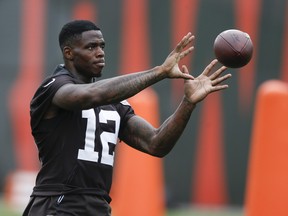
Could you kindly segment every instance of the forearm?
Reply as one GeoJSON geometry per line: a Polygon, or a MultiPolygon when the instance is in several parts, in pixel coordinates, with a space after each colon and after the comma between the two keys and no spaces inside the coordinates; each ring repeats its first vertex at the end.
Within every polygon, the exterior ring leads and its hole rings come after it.
{"type": "Polygon", "coordinates": [[[100,80],[93,83],[85,84],[70,84],[64,85],[58,90],[53,99],[53,103],[57,106],[66,109],[70,110],[77,109],[87,109],[103,105],[116,103],[133,96],[149,86],[167,77],[166,73],[161,66],[158,66],[146,71],[133,73],[112,78],[100,80]]]}
{"type": "Polygon", "coordinates": [[[95,82],[93,85],[89,86],[92,98],[95,94],[95,102],[94,100],[95,105],[104,104],[109,104],[121,101],[135,95],[144,89],[165,78],[166,74],[162,71],[160,65],[150,70],[139,72],[129,74],[116,77],[95,82]]]}
{"type": "Polygon", "coordinates": [[[125,143],[138,150],[153,156],[159,157],[163,157],[170,152],[170,151],[174,146],[183,132],[190,118],[191,114],[195,107],[196,106],[184,98],[176,110],[159,128],[155,128],[148,122],[144,119],[139,116],[135,115],[134,117],[130,118],[120,136],[125,143]]]}
{"type": "Polygon", "coordinates": [[[154,139],[150,146],[156,154],[160,157],[162,157],[169,153],[173,148],[182,134],[188,122],[193,111],[196,106],[195,104],[192,104],[184,98],[174,113],[161,125],[157,131],[157,134],[154,139]]]}

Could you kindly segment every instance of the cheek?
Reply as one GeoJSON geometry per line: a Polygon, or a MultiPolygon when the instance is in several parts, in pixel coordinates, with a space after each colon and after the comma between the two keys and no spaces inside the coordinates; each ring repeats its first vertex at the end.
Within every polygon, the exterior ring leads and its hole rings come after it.
{"type": "Polygon", "coordinates": [[[89,55],[83,55],[79,56],[79,55],[75,57],[74,60],[74,64],[77,65],[85,65],[86,63],[86,66],[89,62],[91,58],[89,55]]]}

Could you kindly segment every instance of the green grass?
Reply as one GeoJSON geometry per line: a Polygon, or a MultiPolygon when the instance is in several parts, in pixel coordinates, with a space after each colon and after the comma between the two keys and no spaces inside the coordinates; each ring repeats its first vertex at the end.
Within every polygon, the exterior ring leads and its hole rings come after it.
{"type": "Polygon", "coordinates": [[[167,212],[166,216],[244,216],[243,211],[241,208],[216,208],[198,207],[194,206],[196,207],[179,208],[175,209],[171,209],[167,212]]]}
{"type": "Polygon", "coordinates": [[[21,213],[14,211],[10,208],[9,209],[1,199],[0,202],[0,215],[3,216],[21,216],[21,213]]]}

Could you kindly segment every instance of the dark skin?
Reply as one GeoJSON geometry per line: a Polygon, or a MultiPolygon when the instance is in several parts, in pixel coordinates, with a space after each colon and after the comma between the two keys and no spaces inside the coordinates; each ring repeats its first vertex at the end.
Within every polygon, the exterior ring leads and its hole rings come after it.
{"type": "Polygon", "coordinates": [[[49,110],[46,114],[45,118],[51,118],[57,115],[59,108],[68,110],[81,109],[88,109],[97,106],[119,102],[132,96],[151,85],[166,78],[180,78],[184,79],[184,96],[177,109],[159,128],[155,128],[144,119],[137,115],[129,119],[126,126],[121,134],[123,141],[132,147],[148,154],[158,157],[162,157],[169,153],[174,146],[184,130],[191,115],[197,104],[205,98],[210,93],[228,88],[229,86],[221,83],[231,77],[231,74],[222,75],[227,68],[223,66],[218,69],[214,69],[218,60],[213,60],[204,70],[199,76],[195,78],[189,74],[187,67],[183,65],[180,70],[178,62],[193,51],[194,47],[189,45],[194,40],[194,36],[189,32],[177,45],[162,64],[149,70],[116,77],[91,83],[93,77],[100,77],[102,70],[105,65],[105,54],[104,52],[105,42],[101,31],[93,31],[82,32],[82,38],[74,43],[71,47],[65,46],[62,51],[64,59],[65,67],[76,77],[87,84],[67,84],[63,86],[56,92],[49,110]]]}

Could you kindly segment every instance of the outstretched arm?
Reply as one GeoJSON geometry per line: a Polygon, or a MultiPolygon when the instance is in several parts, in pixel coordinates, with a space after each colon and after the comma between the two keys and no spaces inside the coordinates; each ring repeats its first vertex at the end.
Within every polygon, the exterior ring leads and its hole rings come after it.
{"type": "Polygon", "coordinates": [[[102,80],[91,84],[80,84],[82,85],[69,84],[62,86],[55,95],[53,100],[53,104],[64,109],[86,109],[105,104],[115,103],[128,98],[136,94],[142,90],[163,79],[168,78],[173,78],[192,79],[193,77],[187,73],[183,73],[179,68],[178,64],[180,60],[192,52],[194,46],[187,48],[187,46],[193,41],[194,37],[189,32],[177,45],[173,51],[171,52],[162,65],[156,67],[150,70],[130,74],[102,80]]]}
{"type": "MultiPolygon", "coordinates": [[[[174,146],[184,130],[190,117],[192,112],[196,106],[196,104],[204,99],[208,95],[213,92],[225,89],[229,86],[220,84],[231,76],[231,74],[221,75],[226,69],[226,67],[222,67],[213,73],[210,73],[217,63],[216,59],[208,65],[200,76],[191,80],[185,80],[184,89],[185,93],[182,101],[176,110],[159,128],[155,128],[139,116],[135,116],[130,119],[122,134],[122,139],[129,145],[141,151],[157,157],[162,157],[169,153],[174,146]]],[[[187,67],[183,66],[183,73],[188,73],[187,67]]]]}

